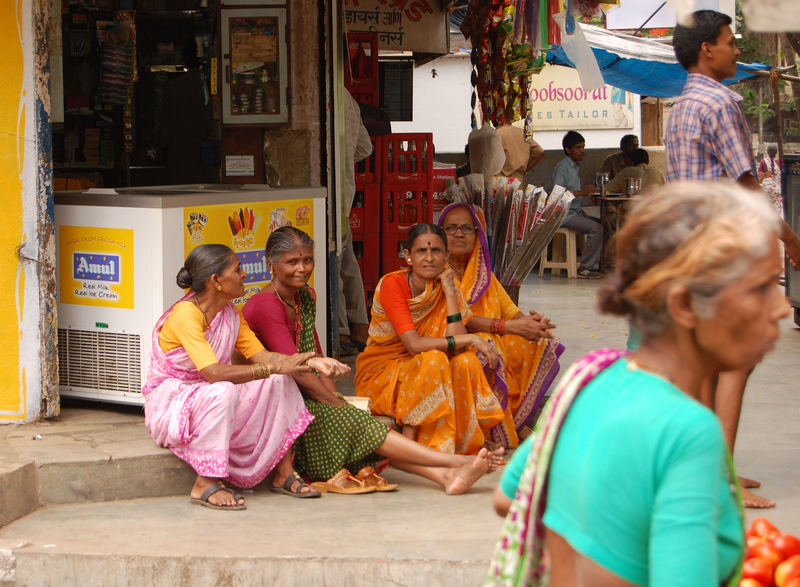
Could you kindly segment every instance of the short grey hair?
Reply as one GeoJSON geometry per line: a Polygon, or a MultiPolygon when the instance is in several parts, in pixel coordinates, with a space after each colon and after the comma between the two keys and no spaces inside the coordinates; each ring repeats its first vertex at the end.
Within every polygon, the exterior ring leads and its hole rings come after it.
{"type": "Polygon", "coordinates": [[[292,226],[284,226],[272,232],[268,238],[265,247],[265,256],[270,263],[277,263],[283,254],[297,249],[303,247],[313,247],[314,241],[304,232],[292,226]]]}

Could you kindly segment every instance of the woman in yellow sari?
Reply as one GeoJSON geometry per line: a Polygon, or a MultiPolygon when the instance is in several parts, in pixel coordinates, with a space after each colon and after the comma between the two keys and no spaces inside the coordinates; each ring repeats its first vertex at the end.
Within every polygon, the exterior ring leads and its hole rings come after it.
{"type": "Polygon", "coordinates": [[[500,389],[504,418],[503,422],[492,430],[492,441],[507,447],[516,447],[519,441],[519,434],[530,420],[543,406],[545,393],[559,371],[558,359],[565,348],[553,338],[553,324],[544,316],[531,310],[526,316],[513,302],[492,272],[491,261],[482,219],[474,207],[468,204],[454,203],[443,209],[439,222],[448,237],[449,263],[457,275],[460,290],[473,315],[466,328],[470,332],[486,333],[498,348],[504,375],[505,389],[500,389]]]}
{"type": "Polygon", "coordinates": [[[403,433],[432,448],[446,453],[476,454],[490,435],[490,430],[504,419],[503,409],[487,380],[486,372],[493,379],[498,357],[493,343],[467,332],[464,322],[468,322],[472,315],[455,284],[453,271],[446,268],[447,238],[440,226],[420,223],[409,231],[404,252],[409,268],[384,275],[376,289],[367,346],[357,359],[355,381],[357,395],[371,398],[372,413],[390,416],[403,427],[403,433]]]}

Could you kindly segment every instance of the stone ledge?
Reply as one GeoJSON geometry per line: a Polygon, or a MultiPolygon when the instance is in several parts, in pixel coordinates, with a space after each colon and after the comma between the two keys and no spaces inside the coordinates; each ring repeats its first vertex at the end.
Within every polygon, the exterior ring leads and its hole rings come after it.
{"type": "Polygon", "coordinates": [[[5,468],[0,477],[0,496],[3,496],[0,505],[0,527],[10,522],[35,511],[40,505],[36,481],[36,467],[32,462],[12,467],[5,468]]]}
{"type": "Polygon", "coordinates": [[[57,569],[59,587],[105,585],[182,585],[201,586],[228,585],[268,585],[277,587],[303,585],[347,586],[354,585],[430,586],[435,585],[475,585],[483,582],[489,561],[447,561],[431,559],[349,558],[319,557],[275,557],[253,558],[178,556],[155,557],[151,556],[60,554],[40,552],[27,552],[23,549],[16,551],[16,585],[53,585],[53,569],[57,569]]]}

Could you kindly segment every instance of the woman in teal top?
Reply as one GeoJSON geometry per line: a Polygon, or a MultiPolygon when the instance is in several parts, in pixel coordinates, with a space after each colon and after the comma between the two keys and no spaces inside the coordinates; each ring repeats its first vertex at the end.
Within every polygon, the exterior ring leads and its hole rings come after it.
{"type": "MultiPolygon", "coordinates": [[[[738,486],[718,420],[698,399],[702,382],[723,370],[753,368],[777,340],[779,320],[788,314],[788,304],[776,284],[782,267],[777,245],[779,221],[767,201],[731,183],[672,183],[636,205],[617,238],[617,269],[598,292],[600,311],[628,317],[642,338],[634,353],[612,350],[596,351],[577,361],[564,376],[540,417],[487,579],[487,584],[645,586],[735,585],[740,570],[744,539],[738,486]]],[[[507,494],[514,481],[504,478],[504,490],[507,494]]]]}

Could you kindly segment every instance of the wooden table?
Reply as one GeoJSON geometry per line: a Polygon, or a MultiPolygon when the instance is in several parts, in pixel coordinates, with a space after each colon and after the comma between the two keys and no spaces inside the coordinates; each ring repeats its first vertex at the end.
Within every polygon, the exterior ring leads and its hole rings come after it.
{"type": "Polygon", "coordinates": [[[638,195],[630,196],[614,193],[612,194],[608,194],[604,197],[599,194],[594,195],[600,202],[601,223],[605,226],[607,222],[608,207],[613,205],[615,213],[615,231],[618,231],[620,227],[620,208],[626,203],[636,201],[639,197],[638,195]]]}

